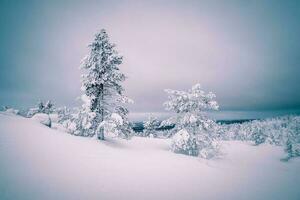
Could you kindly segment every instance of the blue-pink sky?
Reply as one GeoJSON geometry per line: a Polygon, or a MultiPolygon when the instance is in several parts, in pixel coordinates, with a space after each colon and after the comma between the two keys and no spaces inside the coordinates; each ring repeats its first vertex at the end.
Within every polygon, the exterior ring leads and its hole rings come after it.
{"type": "Polygon", "coordinates": [[[132,112],[163,112],[162,104],[166,99],[163,89],[167,88],[178,89],[187,89],[197,82],[201,83],[204,90],[215,92],[221,108],[225,110],[259,110],[300,109],[300,1],[222,1],[73,1],[26,1],[0,0],[0,105],[8,105],[20,107],[32,106],[39,99],[51,99],[59,105],[73,106],[79,103],[75,100],[80,94],[80,61],[87,52],[86,46],[92,39],[96,31],[105,28],[111,37],[111,41],[117,44],[117,48],[124,57],[124,64],[120,67],[128,76],[125,86],[128,95],[136,101],[131,107],[132,112]]]}

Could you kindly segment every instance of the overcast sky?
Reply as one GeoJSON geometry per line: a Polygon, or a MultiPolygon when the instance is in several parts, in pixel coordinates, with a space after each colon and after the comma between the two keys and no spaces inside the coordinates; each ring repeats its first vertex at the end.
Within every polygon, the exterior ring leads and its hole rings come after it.
{"type": "Polygon", "coordinates": [[[300,109],[300,1],[260,1],[136,1],[26,1],[0,0],[0,105],[9,105],[21,107],[31,106],[39,99],[52,99],[59,105],[76,106],[76,98],[81,94],[79,62],[87,52],[87,44],[92,40],[95,33],[102,28],[107,29],[112,42],[116,43],[118,51],[124,56],[124,63],[120,68],[128,77],[125,86],[127,95],[134,99],[136,103],[130,108],[134,112],[163,112],[162,103],[167,99],[163,89],[187,89],[197,82],[201,83],[204,90],[216,93],[221,109],[228,110],[257,110],[300,109]]]}

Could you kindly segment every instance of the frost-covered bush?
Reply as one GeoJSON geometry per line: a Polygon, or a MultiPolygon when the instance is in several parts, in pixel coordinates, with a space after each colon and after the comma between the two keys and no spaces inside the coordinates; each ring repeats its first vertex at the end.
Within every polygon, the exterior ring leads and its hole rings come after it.
{"type": "Polygon", "coordinates": [[[172,137],[173,133],[174,132],[170,129],[171,130],[164,130],[158,131],[158,133],[157,134],[159,138],[168,138],[172,137]]]}
{"type": "Polygon", "coordinates": [[[173,136],[171,144],[171,150],[176,153],[179,153],[194,156],[198,156],[199,152],[198,147],[195,136],[189,133],[184,129],[183,129],[179,131],[173,136]]]}
{"type": "Polygon", "coordinates": [[[211,131],[209,135],[207,132],[206,132],[198,134],[196,136],[197,145],[199,150],[199,156],[203,158],[208,159],[215,157],[219,155],[219,151],[220,147],[219,142],[215,134],[215,131],[211,131]]]}
{"type": "Polygon", "coordinates": [[[56,110],[58,117],[58,123],[62,124],[67,121],[71,120],[72,116],[71,110],[70,109],[66,107],[64,107],[60,108],[56,109],[56,110]]]}
{"type": "Polygon", "coordinates": [[[299,135],[297,141],[293,141],[295,138],[294,139],[290,138],[288,138],[285,145],[284,150],[285,151],[287,155],[286,157],[281,160],[285,161],[289,161],[288,160],[295,157],[299,157],[300,155],[300,146],[299,135]]]}
{"type": "MultiPolygon", "coordinates": [[[[195,141],[191,142],[184,143],[182,151],[180,149],[181,145],[173,145],[178,143],[173,141],[172,150],[176,150],[176,152],[187,153],[189,156],[189,149],[193,149],[193,155],[199,155],[204,158],[210,158],[217,154],[218,149],[216,144],[217,140],[216,130],[217,124],[213,120],[209,119],[205,113],[205,111],[210,110],[218,110],[218,105],[215,100],[215,95],[212,93],[206,93],[201,89],[200,84],[196,84],[189,91],[165,90],[168,94],[168,101],[164,105],[166,110],[175,112],[175,116],[172,117],[166,120],[162,123],[163,126],[170,125],[176,125],[172,130],[176,137],[174,135],[173,140],[178,140],[183,135],[190,140],[187,141],[195,141]],[[186,147],[186,145],[191,145],[191,147],[186,147]],[[185,136],[189,133],[189,137],[185,136]],[[198,153],[194,153],[197,149],[198,153]],[[184,130],[184,132],[180,131],[184,130]],[[196,148],[194,147],[196,144],[196,148]]],[[[182,141],[186,141],[184,138],[182,141]]]]}
{"type": "Polygon", "coordinates": [[[114,137],[118,137],[126,139],[128,139],[133,135],[131,125],[130,125],[128,120],[124,120],[124,119],[120,114],[116,113],[112,113],[111,116],[101,123],[101,126],[98,127],[103,128],[105,135],[110,135],[114,137]]]}
{"type": "MultiPolygon", "coordinates": [[[[120,110],[116,109],[117,112],[111,113],[111,115],[105,117],[105,118],[97,127],[96,133],[97,132],[101,131],[105,135],[109,135],[114,137],[118,137],[126,139],[132,138],[130,137],[133,136],[133,131],[129,121],[127,117],[127,113],[121,114],[126,111],[122,109],[120,110]]],[[[63,123],[64,127],[68,129],[69,133],[79,136],[86,136],[91,137],[95,136],[95,132],[92,127],[92,124],[93,120],[96,116],[97,115],[93,112],[84,112],[80,110],[75,113],[76,114],[71,115],[71,118],[64,121],[63,123]]]]}
{"type": "Polygon", "coordinates": [[[49,100],[45,102],[41,101],[39,101],[36,107],[32,108],[30,108],[27,114],[27,117],[31,117],[35,115],[37,113],[42,113],[49,114],[54,112],[55,110],[54,104],[49,100]]]}
{"type": "Polygon", "coordinates": [[[6,106],[4,107],[3,108],[3,112],[6,114],[18,115],[20,113],[19,110],[11,108],[7,106],[6,106]]]}
{"type": "Polygon", "coordinates": [[[143,136],[146,137],[157,137],[157,129],[158,129],[160,125],[160,121],[155,117],[151,115],[147,118],[149,119],[143,123],[144,128],[143,132],[143,136]]]}
{"type": "MultiPolygon", "coordinates": [[[[128,115],[129,112],[128,109],[121,105],[122,106],[117,106],[115,109],[115,113],[112,113],[111,117],[114,118],[113,115],[118,116],[119,120],[118,121],[123,123],[117,123],[116,128],[117,132],[118,132],[117,136],[127,139],[131,138],[133,135],[133,131],[131,123],[129,122],[128,115]]],[[[124,103],[132,103],[134,102],[130,99],[126,98],[122,100],[120,100],[124,103]]]]}
{"type": "Polygon", "coordinates": [[[0,111],[4,112],[5,111],[11,107],[8,106],[1,106],[0,109],[0,111]]]}
{"type": "MultiPolygon", "coordinates": [[[[65,131],[66,131],[72,134],[76,131],[76,125],[74,121],[75,120],[74,113],[77,113],[78,115],[78,110],[75,111],[75,109],[70,109],[66,107],[56,108],[57,118],[56,123],[61,124],[65,131]]],[[[52,121],[53,121],[51,117],[51,114],[50,117],[52,121]]]]}
{"type": "Polygon", "coordinates": [[[172,137],[171,146],[171,150],[176,153],[179,153],[194,156],[199,156],[206,159],[209,159],[218,155],[219,153],[219,144],[217,140],[215,138],[211,137],[207,137],[207,134],[200,134],[194,135],[189,133],[184,129],[183,129],[178,132],[172,137]]]}
{"type": "Polygon", "coordinates": [[[93,112],[84,112],[81,110],[78,111],[78,112],[73,115],[70,121],[68,119],[64,124],[70,133],[77,136],[82,136],[91,137],[95,135],[95,132],[92,126],[93,124],[91,123],[96,116],[97,115],[93,112]]]}
{"type": "Polygon", "coordinates": [[[287,154],[286,160],[291,158],[300,156],[300,116],[284,116],[275,118],[260,120],[256,120],[240,124],[220,125],[217,132],[219,137],[224,140],[233,140],[252,141],[256,145],[267,143],[280,146],[284,146],[284,149],[287,154]]]}

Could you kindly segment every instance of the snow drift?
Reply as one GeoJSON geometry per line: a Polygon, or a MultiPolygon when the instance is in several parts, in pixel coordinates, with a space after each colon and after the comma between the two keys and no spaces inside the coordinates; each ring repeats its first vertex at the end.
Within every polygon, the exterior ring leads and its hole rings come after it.
{"type": "Polygon", "coordinates": [[[258,146],[253,146],[241,141],[231,141],[223,142],[222,157],[218,159],[207,160],[195,157],[172,153],[169,149],[170,140],[150,138],[142,138],[136,137],[131,140],[113,139],[109,138],[105,141],[100,141],[90,138],[73,136],[47,127],[33,120],[11,115],[0,114],[0,200],[70,199],[94,199],[109,200],[116,199],[141,200],[160,199],[169,200],[184,199],[188,200],[197,199],[233,199],[280,200],[284,199],[297,200],[300,196],[299,186],[300,182],[300,159],[296,158],[288,162],[280,162],[284,154],[282,148],[265,144],[258,146]]]}

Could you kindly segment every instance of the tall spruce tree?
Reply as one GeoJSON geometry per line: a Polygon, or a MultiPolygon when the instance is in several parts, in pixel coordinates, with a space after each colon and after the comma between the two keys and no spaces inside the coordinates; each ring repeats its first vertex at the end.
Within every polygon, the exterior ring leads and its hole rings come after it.
{"type": "MultiPolygon", "coordinates": [[[[97,135],[98,139],[104,140],[104,132],[105,126],[103,125],[105,121],[111,121],[110,118],[114,112],[118,114],[121,107],[124,112],[120,116],[124,122],[128,122],[126,115],[129,111],[124,107],[123,103],[128,103],[130,100],[123,95],[124,90],[121,83],[126,79],[125,75],[119,70],[119,66],[122,62],[123,58],[118,53],[115,49],[115,44],[111,43],[106,30],[102,29],[99,33],[96,34],[94,40],[89,46],[89,53],[82,61],[81,67],[84,71],[81,82],[83,83],[81,88],[84,93],[81,97],[84,103],[83,103],[82,108],[76,121],[77,125],[77,135],[92,136],[97,135]]],[[[126,129],[124,134],[128,135],[128,127],[118,126],[126,129]]],[[[129,123],[126,123],[129,127],[129,123]]],[[[118,131],[122,133],[122,130],[118,131]]]]}

